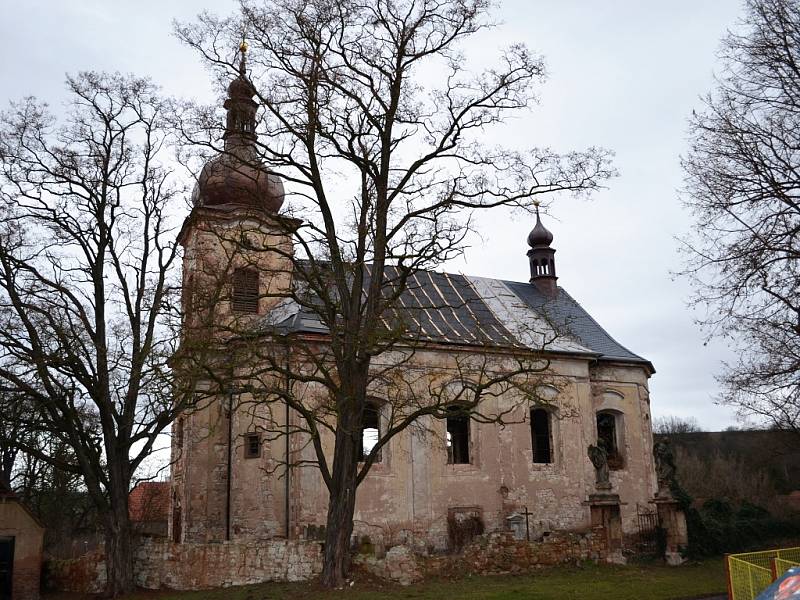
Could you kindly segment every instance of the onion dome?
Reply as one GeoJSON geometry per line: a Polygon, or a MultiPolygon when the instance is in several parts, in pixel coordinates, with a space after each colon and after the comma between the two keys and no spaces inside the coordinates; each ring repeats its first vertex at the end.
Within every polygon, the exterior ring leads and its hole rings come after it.
{"type": "Polygon", "coordinates": [[[247,46],[244,41],[240,47],[239,75],[227,87],[228,96],[223,105],[227,112],[224,140],[224,152],[212,159],[203,167],[193,194],[194,207],[208,207],[224,205],[237,205],[277,213],[284,202],[284,189],[281,179],[265,167],[259,159],[255,144],[257,139],[256,128],[256,113],[258,105],[253,99],[256,92],[246,76],[245,58],[247,46]]]}
{"type": "Polygon", "coordinates": [[[532,248],[544,246],[550,246],[553,240],[553,234],[547,229],[543,225],[540,218],[538,206],[536,208],[536,224],[529,234],[527,240],[528,245],[532,248]]]}

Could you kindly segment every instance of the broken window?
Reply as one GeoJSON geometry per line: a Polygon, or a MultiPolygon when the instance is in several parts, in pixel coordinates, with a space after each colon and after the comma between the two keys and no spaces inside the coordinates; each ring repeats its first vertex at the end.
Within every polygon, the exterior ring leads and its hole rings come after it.
{"type": "Polygon", "coordinates": [[[533,458],[533,463],[552,463],[552,447],[551,438],[550,415],[548,411],[544,409],[538,408],[530,410],[530,418],[531,438],[533,458]]]}
{"type": "MultiPolygon", "coordinates": [[[[379,408],[374,402],[368,402],[365,406],[363,415],[362,430],[359,455],[361,462],[365,460],[378,442],[380,435],[380,413],[379,408]]],[[[381,462],[381,454],[379,450],[374,462],[381,462]]]]}
{"type": "Polygon", "coordinates": [[[259,434],[255,433],[248,433],[245,438],[245,458],[258,458],[261,454],[261,443],[259,434]]]}
{"type": "Polygon", "coordinates": [[[615,470],[623,468],[623,459],[619,449],[617,425],[618,418],[616,414],[612,412],[599,412],[596,417],[597,421],[597,430],[598,442],[603,442],[608,458],[608,465],[610,469],[615,470]]]}
{"type": "Polygon", "coordinates": [[[252,313],[258,313],[259,287],[259,273],[255,269],[247,268],[239,268],[234,270],[232,281],[232,309],[235,312],[252,313]]]}
{"type": "Polygon", "coordinates": [[[470,464],[470,419],[468,414],[464,414],[464,410],[458,406],[451,406],[447,408],[448,414],[446,421],[446,441],[448,460],[448,464],[470,464]]]}

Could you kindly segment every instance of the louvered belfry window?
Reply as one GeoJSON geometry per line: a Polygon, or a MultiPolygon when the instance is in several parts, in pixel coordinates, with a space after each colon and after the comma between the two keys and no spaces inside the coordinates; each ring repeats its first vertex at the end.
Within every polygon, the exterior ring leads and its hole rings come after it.
{"type": "Polygon", "coordinates": [[[259,287],[259,274],[255,269],[247,268],[239,268],[234,270],[233,275],[232,288],[232,309],[235,312],[250,313],[258,313],[259,287]]]}

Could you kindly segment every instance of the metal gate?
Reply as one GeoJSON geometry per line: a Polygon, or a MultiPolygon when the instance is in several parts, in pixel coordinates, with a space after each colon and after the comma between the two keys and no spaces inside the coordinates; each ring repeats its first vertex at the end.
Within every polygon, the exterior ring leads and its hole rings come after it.
{"type": "Polygon", "coordinates": [[[637,522],[638,532],[636,544],[638,553],[643,554],[655,554],[658,550],[658,540],[660,523],[657,511],[637,504],[637,522]]]}

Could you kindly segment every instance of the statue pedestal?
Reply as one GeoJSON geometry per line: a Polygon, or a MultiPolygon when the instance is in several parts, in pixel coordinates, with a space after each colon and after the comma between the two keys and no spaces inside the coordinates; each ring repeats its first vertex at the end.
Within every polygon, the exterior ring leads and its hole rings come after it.
{"type": "Polygon", "coordinates": [[[605,535],[605,543],[607,550],[607,561],[618,564],[626,564],[622,551],[622,526],[620,512],[620,499],[618,494],[598,490],[598,492],[590,495],[587,503],[590,507],[592,527],[602,527],[605,535]]]}
{"type": "Polygon", "coordinates": [[[676,566],[681,564],[685,561],[680,551],[688,545],[688,534],[685,515],[672,495],[659,491],[652,502],[656,505],[661,529],[665,529],[666,537],[665,560],[669,565],[676,566]]]}

